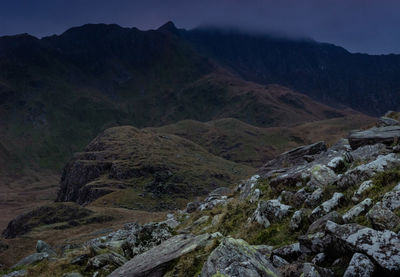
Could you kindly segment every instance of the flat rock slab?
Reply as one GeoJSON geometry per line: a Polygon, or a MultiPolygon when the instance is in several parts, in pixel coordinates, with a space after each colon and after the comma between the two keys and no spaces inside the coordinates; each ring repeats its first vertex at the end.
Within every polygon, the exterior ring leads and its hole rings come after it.
{"type": "Polygon", "coordinates": [[[379,143],[382,143],[387,145],[391,145],[397,142],[400,135],[400,126],[388,126],[386,127],[376,127],[363,131],[359,131],[351,133],[348,138],[350,145],[352,149],[356,149],[362,146],[367,145],[371,145],[379,143]]]}
{"type": "Polygon", "coordinates": [[[159,245],[135,257],[110,274],[109,277],[139,277],[147,276],[156,277],[163,276],[165,270],[171,262],[180,257],[197,249],[205,244],[210,238],[210,234],[206,234],[197,236],[189,235],[177,235],[165,241],[159,245]]]}

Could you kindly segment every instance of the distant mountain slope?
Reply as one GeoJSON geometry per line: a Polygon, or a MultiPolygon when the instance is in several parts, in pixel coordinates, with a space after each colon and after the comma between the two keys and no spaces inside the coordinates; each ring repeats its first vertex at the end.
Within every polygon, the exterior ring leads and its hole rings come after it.
{"type": "MultiPolygon", "coordinates": [[[[156,31],[143,31],[133,28],[123,28],[116,25],[91,24],[71,29],[60,35],[40,39],[27,35],[0,37],[0,123],[1,127],[0,138],[5,148],[15,156],[17,171],[20,175],[22,166],[60,169],[74,152],[80,151],[101,131],[111,126],[132,125],[137,127],[160,126],[186,119],[206,121],[227,117],[233,117],[256,126],[285,126],[311,121],[343,116],[348,111],[339,111],[316,102],[303,95],[278,85],[264,86],[242,80],[207,57],[198,53],[170,24],[156,31]]],[[[0,171],[10,171],[1,166],[0,171]]]]}
{"type": "Polygon", "coordinates": [[[209,56],[225,66],[230,68],[244,78],[248,80],[264,84],[278,83],[310,96],[315,99],[334,106],[348,106],[352,108],[375,116],[383,114],[388,110],[396,110],[400,108],[400,55],[377,55],[353,54],[340,47],[330,44],[317,42],[310,40],[299,40],[259,34],[251,34],[237,31],[212,28],[200,28],[188,31],[180,30],[180,35],[193,44],[203,55],[209,56]]]}

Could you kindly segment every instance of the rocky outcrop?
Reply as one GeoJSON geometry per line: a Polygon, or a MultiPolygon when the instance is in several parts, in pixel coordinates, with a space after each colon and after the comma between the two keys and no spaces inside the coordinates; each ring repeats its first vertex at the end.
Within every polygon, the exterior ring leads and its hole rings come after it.
{"type": "Polygon", "coordinates": [[[278,221],[287,216],[291,213],[292,207],[281,203],[276,199],[272,200],[264,201],[259,201],[257,208],[252,216],[251,221],[261,224],[266,228],[270,225],[270,222],[274,222],[278,221]]]}
{"type": "Polygon", "coordinates": [[[330,221],[329,221],[326,226],[327,231],[337,240],[337,243],[342,244],[350,251],[354,252],[358,252],[366,255],[370,258],[389,274],[400,274],[400,237],[395,233],[388,230],[380,231],[354,224],[339,225],[330,221]]]}
{"type": "Polygon", "coordinates": [[[399,226],[400,226],[400,218],[394,213],[380,202],[377,202],[372,208],[369,212],[368,211],[367,217],[373,227],[374,228],[378,230],[383,230],[387,229],[389,230],[393,230],[399,226]]]}
{"type": "Polygon", "coordinates": [[[39,240],[38,242],[37,240],[36,250],[37,252],[26,257],[17,262],[13,267],[13,268],[18,267],[31,265],[39,262],[43,260],[46,260],[57,255],[56,253],[46,242],[39,240]]]}
{"type": "Polygon", "coordinates": [[[200,276],[203,277],[224,276],[241,277],[271,277],[280,276],[279,271],[272,265],[270,261],[253,247],[243,240],[230,238],[225,238],[221,243],[210,255],[204,265],[200,276]]]}
{"type": "Polygon", "coordinates": [[[133,208],[161,210],[178,208],[173,200],[167,203],[161,201],[161,195],[173,195],[188,199],[195,196],[203,195],[220,185],[237,181],[248,176],[252,172],[251,168],[228,161],[215,156],[193,142],[174,135],[163,135],[151,130],[140,130],[130,126],[124,126],[107,129],[96,138],[86,147],[84,152],[76,153],[63,170],[57,201],[70,201],[82,204],[87,204],[107,194],[134,186],[135,197],[143,198],[142,204],[137,203],[133,208]],[[152,199],[158,197],[160,201],[155,201],[152,207],[141,207],[150,203],[145,199],[152,199]]]}
{"type": "Polygon", "coordinates": [[[152,248],[146,252],[136,256],[110,274],[109,277],[132,276],[130,277],[153,276],[162,276],[163,274],[171,263],[178,258],[195,250],[205,245],[210,240],[210,235],[206,234],[197,236],[189,235],[178,235],[167,240],[157,246],[152,248]]]}
{"type": "Polygon", "coordinates": [[[360,253],[355,253],[352,258],[347,269],[346,270],[343,276],[344,277],[355,277],[360,276],[367,277],[372,276],[375,270],[375,266],[373,262],[365,255],[360,253]]]}
{"type": "Polygon", "coordinates": [[[360,131],[352,132],[349,136],[349,142],[352,148],[355,149],[365,145],[371,145],[379,143],[385,144],[389,146],[398,143],[398,139],[400,136],[400,126],[387,126],[385,127],[376,127],[368,129],[364,131],[360,131]]]}

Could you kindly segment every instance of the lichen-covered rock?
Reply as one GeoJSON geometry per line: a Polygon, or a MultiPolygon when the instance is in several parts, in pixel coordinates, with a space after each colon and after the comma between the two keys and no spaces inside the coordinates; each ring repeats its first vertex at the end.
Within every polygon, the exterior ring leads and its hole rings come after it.
{"type": "Polygon", "coordinates": [[[400,158],[399,154],[391,153],[386,155],[381,155],[369,163],[360,165],[352,169],[341,175],[341,176],[336,183],[339,188],[344,189],[348,188],[364,181],[371,178],[377,173],[400,165],[400,158]]]}
{"type": "Polygon", "coordinates": [[[22,269],[20,270],[14,271],[7,274],[5,274],[1,277],[22,277],[27,276],[28,273],[26,269],[22,269]]]}
{"type": "Polygon", "coordinates": [[[328,221],[331,221],[340,224],[344,223],[344,222],[341,215],[337,212],[336,211],[332,211],[326,215],[316,220],[308,227],[307,234],[312,234],[317,232],[321,232],[325,231],[325,226],[328,221]]]}
{"type": "Polygon", "coordinates": [[[353,252],[359,252],[366,255],[370,258],[382,268],[391,274],[400,274],[400,237],[395,233],[388,230],[380,231],[354,224],[339,225],[329,220],[326,225],[326,229],[334,238],[337,242],[342,244],[353,252]]]}
{"type": "Polygon", "coordinates": [[[312,211],[310,217],[312,219],[316,219],[327,214],[337,208],[343,203],[345,199],[343,194],[341,193],[335,192],[331,199],[328,200],[324,202],[319,206],[312,211]]]}
{"type": "Polygon", "coordinates": [[[355,253],[352,258],[347,269],[346,270],[343,276],[344,277],[359,277],[357,276],[367,277],[372,276],[375,270],[375,266],[371,260],[365,255],[360,253],[355,253]]]}
{"type": "Polygon", "coordinates": [[[205,234],[197,236],[181,234],[173,237],[169,239],[141,254],[136,256],[110,274],[109,277],[113,277],[128,276],[132,277],[149,276],[162,276],[168,268],[171,263],[180,257],[202,247],[210,240],[210,234],[205,234]]]}
{"type": "Polygon", "coordinates": [[[87,268],[93,270],[100,269],[106,266],[110,266],[107,268],[112,268],[114,269],[121,266],[127,262],[127,259],[126,259],[122,256],[116,253],[112,252],[111,253],[107,253],[101,254],[89,259],[87,266],[87,268]]]}
{"type": "Polygon", "coordinates": [[[287,216],[291,213],[292,209],[292,207],[281,203],[276,199],[272,200],[264,201],[259,201],[257,208],[254,213],[252,218],[251,221],[256,222],[263,225],[267,228],[270,224],[270,222],[278,221],[287,216]]]}
{"type": "Polygon", "coordinates": [[[381,117],[380,117],[376,124],[377,127],[397,126],[399,126],[400,124],[400,122],[398,120],[388,117],[383,116],[381,117]]]}
{"type": "Polygon", "coordinates": [[[14,268],[16,267],[30,265],[41,261],[49,258],[49,254],[45,253],[35,253],[33,254],[28,256],[22,259],[16,263],[13,267],[14,268]]]}
{"type": "Polygon", "coordinates": [[[274,266],[278,268],[283,266],[289,264],[289,262],[282,258],[276,255],[275,254],[272,258],[272,262],[274,266]]]}
{"type": "Polygon", "coordinates": [[[314,254],[322,252],[325,253],[329,252],[331,249],[332,241],[332,237],[324,232],[316,232],[316,233],[304,235],[299,237],[299,241],[300,247],[301,252],[309,255],[314,253],[314,254]]]}
{"type": "Polygon", "coordinates": [[[324,253],[319,253],[317,254],[316,254],[312,260],[312,263],[318,265],[322,264],[326,259],[326,254],[324,253]]]}
{"type": "Polygon", "coordinates": [[[396,141],[400,136],[400,126],[388,126],[384,127],[374,127],[363,131],[359,131],[351,132],[348,138],[350,145],[354,150],[362,146],[367,145],[371,145],[379,143],[382,143],[386,145],[391,145],[398,142],[396,141]]]}
{"type": "Polygon", "coordinates": [[[319,164],[315,164],[310,170],[310,174],[311,178],[310,177],[309,185],[313,185],[317,187],[324,187],[333,184],[338,178],[338,177],[334,171],[330,168],[324,165],[319,164]]]}
{"type": "Polygon", "coordinates": [[[41,240],[38,240],[36,245],[36,249],[37,253],[47,253],[51,258],[51,256],[55,256],[57,255],[55,251],[52,249],[50,245],[45,242],[41,240]]]}
{"type": "Polygon", "coordinates": [[[300,228],[304,222],[306,215],[304,211],[302,210],[297,210],[293,215],[290,221],[290,222],[289,226],[290,230],[294,231],[300,228]]]}
{"type": "Polygon", "coordinates": [[[198,208],[201,204],[201,202],[197,201],[193,202],[189,202],[186,207],[186,210],[184,210],[188,213],[191,213],[197,210],[198,208]]]}
{"type": "Polygon", "coordinates": [[[305,277],[328,277],[333,276],[333,272],[327,269],[322,268],[310,263],[302,263],[296,262],[298,263],[294,263],[281,267],[280,270],[281,272],[283,277],[300,277],[298,276],[305,277]]]}
{"type": "Polygon", "coordinates": [[[382,202],[377,202],[371,209],[367,214],[367,217],[369,221],[370,221],[373,228],[379,230],[386,230],[384,229],[392,230],[396,229],[400,224],[400,218],[389,209],[382,204],[382,202]]]}
{"type": "Polygon", "coordinates": [[[254,248],[241,239],[225,238],[221,243],[210,255],[204,265],[200,276],[203,277],[224,276],[239,277],[255,277],[259,276],[265,277],[280,276],[279,271],[269,262],[267,258],[254,248]]]}
{"type": "Polygon", "coordinates": [[[252,177],[246,180],[239,184],[235,191],[240,191],[240,196],[238,197],[242,200],[248,199],[254,190],[259,178],[260,178],[260,175],[253,175],[252,177]]]}
{"type": "Polygon", "coordinates": [[[351,222],[354,218],[366,212],[372,205],[373,204],[372,200],[373,199],[367,198],[361,202],[353,207],[344,214],[343,217],[344,222],[347,223],[351,222]]]}
{"type": "Polygon", "coordinates": [[[393,211],[399,208],[400,208],[400,191],[390,191],[383,196],[382,201],[381,201],[383,206],[393,211]]]}
{"type": "Polygon", "coordinates": [[[302,253],[301,249],[300,248],[300,244],[298,243],[293,243],[293,244],[281,247],[273,250],[273,255],[277,255],[283,258],[288,261],[293,261],[297,259],[302,253]]]}
{"type": "Polygon", "coordinates": [[[308,207],[313,208],[318,205],[321,201],[323,197],[323,192],[325,191],[321,188],[317,188],[319,189],[314,190],[310,196],[309,196],[305,202],[305,203],[308,207]]]}
{"type": "Polygon", "coordinates": [[[356,203],[360,201],[362,196],[366,192],[374,186],[373,182],[370,180],[366,180],[368,181],[364,181],[354,193],[352,199],[352,201],[356,203]]]}

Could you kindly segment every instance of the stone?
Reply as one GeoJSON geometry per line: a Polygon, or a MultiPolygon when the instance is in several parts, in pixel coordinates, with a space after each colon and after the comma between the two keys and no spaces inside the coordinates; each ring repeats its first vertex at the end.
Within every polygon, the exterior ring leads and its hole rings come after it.
{"type": "Polygon", "coordinates": [[[248,199],[250,197],[254,190],[258,182],[258,180],[260,177],[261,176],[257,174],[239,184],[237,188],[236,187],[236,191],[239,191],[240,193],[239,199],[242,200],[248,199]]]}
{"type": "Polygon", "coordinates": [[[331,234],[337,242],[342,244],[352,252],[358,252],[366,255],[390,274],[400,274],[400,237],[395,233],[388,230],[379,231],[355,224],[351,224],[339,225],[328,220],[326,227],[327,232],[331,234]]]}
{"type": "Polygon", "coordinates": [[[327,277],[334,276],[332,271],[322,268],[310,263],[303,263],[297,262],[295,263],[289,264],[282,267],[280,269],[281,272],[284,277],[300,277],[298,276],[305,277],[321,277],[319,276],[327,277]]]}
{"type": "Polygon", "coordinates": [[[350,145],[352,149],[356,149],[362,146],[367,145],[371,145],[379,143],[382,143],[386,145],[390,145],[397,144],[398,140],[400,136],[400,126],[388,126],[384,127],[374,127],[363,131],[359,131],[351,132],[348,138],[350,145]]]}
{"type": "Polygon", "coordinates": [[[392,118],[387,117],[383,116],[384,117],[380,117],[376,124],[376,127],[380,127],[395,126],[399,126],[400,124],[400,122],[399,121],[392,118]]]}
{"type": "Polygon", "coordinates": [[[299,229],[302,225],[306,216],[303,210],[299,210],[295,212],[292,217],[289,226],[290,230],[295,231],[299,229]]]}
{"type": "Polygon", "coordinates": [[[201,217],[194,222],[193,223],[194,226],[199,225],[201,225],[207,222],[209,222],[207,221],[211,218],[209,217],[211,216],[205,215],[201,217]]]}
{"type": "Polygon", "coordinates": [[[323,252],[324,253],[332,252],[332,237],[324,232],[317,232],[315,233],[301,236],[298,238],[301,252],[308,255],[319,253],[323,252]]]}
{"type": "Polygon", "coordinates": [[[219,214],[215,215],[212,219],[211,223],[214,227],[215,226],[219,225],[223,217],[223,214],[219,214]]]}
{"type": "Polygon", "coordinates": [[[86,254],[81,254],[83,255],[79,255],[75,257],[71,260],[70,264],[74,265],[78,265],[82,266],[86,264],[90,257],[86,254]]]}
{"type": "Polygon", "coordinates": [[[400,191],[390,191],[383,196],[382,201],[382,205],[387,208],[393,211],[399,208],[400,208],[400,191]]]}
{"type": "Polygon", "coordinates": [[[373,199],[367,198],[361,202],[353,207],[344,214],[343,217],[344,222],[347,223],[351,222],[354,218],[366,212],[372,205],[373,204],[372,200],[373,199]]]}
{"type": "Polygon", "coordinates": [[[371,209],[367,214],[367,219],[370,221],[373,228],[379,230],[383,230],[387,229],[392,230],[396,229],[400,224],[400,218],[389,209],[386,207],[380,202],[377,202],[371,209]]]}
{"type": "Polygon", "coordinates": [[[375,266],[371,260],[365,255],[360,253],[355,253],[352,258],[343,276],[344,277],[356,277],[360,276],[367,277],[372,276],[375,270],[375,266]]]}
{"type": "Polygon", "coordinates": [[[356,192],[355,191],[352,197],[352,201],[356,203],[360,201],[362,196],[366,192],[374,186],[373,182],[370,180],[366,180],[368,181],[364,181],[359,187],[356,192]]]}
{"type": "Polygon", "coordinates": [[[318,187],[325,187],[334,183],[335,183],[338,178],[335,172],[330,168],[324,165],[319,164],[315,164],[310,170],[310,174],[311,178],[310,181],[310,185],[312,185],[318,187]]]}
{"type": "Polygon", "coordinates": [[[213,250],[204,264],[200,276],[203,277],[223,276],[240,277],[256,277],[261,276],[265,277],[280,276],[279,271],[269,262],[267,258],[254,248],[241,239],[225,238],[217,248],[213,250]]]}
{"type": "Polygon", "coordinates": [[[41,261],[49,258],[49,254],[47,253],[35,253],[33,254],[28,256],[22,259],[16,263],[13,267],[13,268],[21,266],[25,266],[29,265],[34,264],[41,261]]]}
{"type": "Polygon", "coordinates": [[[305,204],[309,207],[313,208],[319,204],[321,202],[323,195],[324,190],[321,188],[317,188],[319,189],[314,190],[310,197],[306,200],[305,204]]]}
{"type": "Polygon", "coordinates": [[[37,253],[46,253],[50,256],[57,256],[56,252],[52,249],[50,245],[49,245],[45,242],[41,240],[38,240],[36,245],[36,249],[37,253]]]}
{"type": "Polygon", "coordinates": [[[273,247],[268,245],[255,245],[251,246],[253,247],[259,252],[263,255],[267,257],[268,258],[270,257],[272,253],[273,247]]]}
{"type": "Polygon", "coordinates": [[[210,236],[209,234],[205,234],[197,236],[181,234],[164,241],[160,244],[141,254],[136,256],[122,266],[118,268],[109,275],[109,277],[132,276],[130,277],[149,276],[162,276],[168,268],[170,263],[182,256],[205,246],[209,242],[210,236]]]}
{"type": "Polygon", "coordinates": [[[278,221],[287,216],[288,216],[292,209],[292,207],[281,203],[276,199],[273,200],[263,201],[259,201],[257,208],[254,213],[250,221],[258,223],[262,225],[266,228],[270,226],[270,222],[274,222],[278,221]]]}
{"type": "Polygon", "coordinates": [[[115,268],[121,266],[127,262],[126,258],[114,252],[110,252],[112,253],[106,253],[98,255],[89,259],[87,264],[87,268],[94,269],[100,269],[106,266],[111,266],[115,268]]]}
{"type": "Polygon", "coordinates": [[[190,202],[188,203],[185,211],[188,213],[192,213],[192,212],[196,211],[201,204],[199,201],[195,201],[197,202],[190,202]]]}
{"type": "Polygon", "coordinates": [[[387,149],[386,145],[379,143],[377,144],[371,145],[367,145],[357,148],[357,149],[350,152],[352,157],[353,157],[354,161],[359,161],[366,163],[368,163],[374,160],[380,155],[385,155],[389,153],[388,149],[387,149]]]}
{"type": "Polygon", "coordinates": [[[276,255],[275,254],[272,258],[272,262],[274,266],[278,268],[279,267],[281,267],[285,265],[289,264],[289,262],[282,258],[276,255]]]}
{"type": "Polygon", "coordinates": [[[275,255],[277,255],[281,257],[290,262],[296,260],[300,255],[301,257],[302,252],[300,249],[300,245],[299,243],[296,243],[289,245],[278,248],[273,250],[272,254],[275,255]]]}
{"type": "Polygon", "coordinates": [[[258,201],[261,195],[261,193],[260,189],[257,188],[251,193],[249,201],[250,203],[254,203],[258,201]]]}
{"type": "Polygon", "coordinates": [[[319,265],[323,263],[326,259],[326,254],[324,253],[319,253],[315,255],[311,262],[314,264],[319,265]]]}
{"type": "Polygon", "coordinates": [[[311,219],[315,219],[325,215],[337,208],[343,203],[345,199],[343,194],[341,193],[335,192],[331,199],[328,200],[324,202],[319,206],[312,211],[310,217],[311,219]]]}
{"type": "Polygon", "coordinates": [[[20,277],[27,276],[28,273],[27,270],[23,269],[21,270],[13,271],[13,272],[6,274],[5,274],[1,277],[20,277]]]}
{"type": "Polygon", "coordinates": [[[314,221],[309,227],[307,231],[307,234],[313,234],[313,233],[325,231],[325,226],[328,221],[331,221],[340,224],[344,223],[344,222],[341,215],[338,212],[334,211],[314,221]]]}

